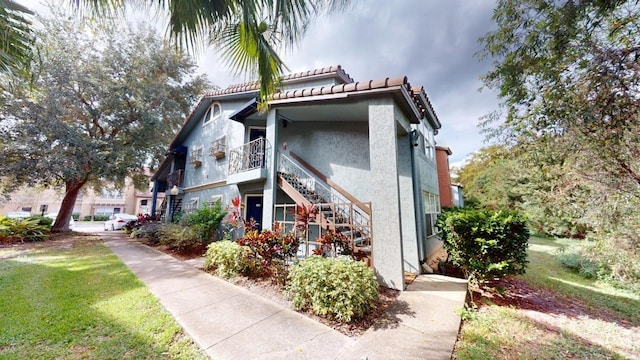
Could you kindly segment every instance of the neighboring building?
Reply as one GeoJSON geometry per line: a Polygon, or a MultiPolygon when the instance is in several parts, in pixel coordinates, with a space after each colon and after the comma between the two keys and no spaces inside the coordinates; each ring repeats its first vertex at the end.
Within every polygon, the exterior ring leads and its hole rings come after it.
{"type": "Polygon", "coordinates": [[[440,201],[441,206],[450,208],[454,206],[452,196],[452,186],[449,169],[450,169],[449,162],[449,157],[452,153],[449,147],[435,146],[436,156],[436,160],[437,166],[440,201]]]}
{"type": "MultiPolygon", "coordinates": [[[[75,214],[79,214],[79,219],[84,220],[87,216],[91,219],[96,215],[111,215],[115,213],[126,213],[135,214],[151,212],[153,196],[151,192],[138,192],[131,183],[127,180],[124,190],[104,189],[101,193],[97,193],[90,189],[81,191],[77,197],[73,212],[75,214]]],[[[34,215],[38,215],[58,212],[62,203],[63,193],[52,189],[24,188],[12,193],[11,198],[0,202],[0,215],[4,215],[10,212],[21,211],[26,211],[34,215]]],[[[157,197],[158,204],[163,201],[164,193],[157,197]]]]}
{"type": "MultiPolygon", "coordinates": [[[[170,145],[167,157],[154,175],[154,200],[163,192],[170,200],[154,210],[168,217],[178,211],[188,212],[218,200],[226,204],[239,195],[244,200],[246,217],[252,217],[264,228],[270,228],[274,220],[292,227],[292,217],[289,211],[295,203],[317,203],[323,209],[311,239],[327,227],[350,235],[360,255],[369,258],[381,283],[391,288],[404,289],[404,271],[419,273],[425,260],[443,246],[436,233],[435,222],[440,206],[434,136],[441,125],[422,87],[411,87],[405,77],[356,82],[339,66],[283,76],[282,91],[270,97],[268,110],[263,113],[257,111],[258,86],[254,83],[238,85],[203,95],[170,145]]],[[[300,251],[307,256],[316,244],[312,241],[300,251]]]]}
{"type": "Polygon", "coordinates": [[[452,193],[452,199],[454,208],[455,207],[464,207],[464,205],[463,186],[461,184],[457,183],[452,183],[451,189],[452,193]]]}

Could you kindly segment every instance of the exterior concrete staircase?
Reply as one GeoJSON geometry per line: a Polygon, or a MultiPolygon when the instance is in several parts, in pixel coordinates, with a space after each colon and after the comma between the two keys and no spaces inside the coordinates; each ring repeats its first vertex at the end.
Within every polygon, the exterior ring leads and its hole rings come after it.
{"type": "Polygon", "coordinates": [[[297,203],[306,205],[315,204],[320,211],[316,221],[323,231],[331,230],[340,232],[351,240],[355,252],[367,257],[371,255],[372,236],[371,215],[370,204],[364,203],[358,200],[330,180],[293,152],[288,154],[280,153],[279,159],[278,180],[279,187],[297,203]]]}

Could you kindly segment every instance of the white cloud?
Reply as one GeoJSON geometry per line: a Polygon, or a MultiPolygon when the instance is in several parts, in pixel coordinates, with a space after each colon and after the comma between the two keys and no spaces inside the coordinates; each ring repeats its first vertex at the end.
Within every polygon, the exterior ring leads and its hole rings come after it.
{"type": "MultiPolygon", "coordinates": [[[[480,62],[473,55],[481,49],[478,39],[494,27],[491,18],[494,3],[489,1],[453,0],[446,1],[434,0],[361,0],[342,12],[319,18],[313,23],[300,45],[282,55],[292,73],[339,64],[357,81],[406,75],[412,85],[423,85],[443,126],[437,138],[438,144],[452,148],[451,162],[459,162],[483,145],[483,137],[476,125],[479,118],[497,108],[496,94],[490,91],[477,92],[481,84],[479,77],[491,68],[490,61],[480,62]]],[[[211,49],[197,59],[201,70],[206,73],[213,83],[222,87],[251,80],[245,77],[234,77],[216,55],[215,49],[211,49]]],[[[40,11],[44,9],[39,0],[19,0],[22,4],[40,11]]]]}

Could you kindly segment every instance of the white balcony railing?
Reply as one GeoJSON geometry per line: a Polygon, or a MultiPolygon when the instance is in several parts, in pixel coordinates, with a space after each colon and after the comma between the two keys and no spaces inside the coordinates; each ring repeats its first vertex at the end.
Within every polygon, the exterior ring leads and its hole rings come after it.
{"type": "Polygon", "coordinates": [[[266,139],[262,138],[259,138],[229,151],[229,162],[228,175],[231,175],[265,167],[265,157],[266,139]]]}

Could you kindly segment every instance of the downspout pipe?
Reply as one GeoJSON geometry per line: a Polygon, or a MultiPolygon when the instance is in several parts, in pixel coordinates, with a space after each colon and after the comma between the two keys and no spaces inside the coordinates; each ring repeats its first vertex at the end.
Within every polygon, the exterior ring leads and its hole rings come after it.
{"type": "Polygon", "coordinates": [[[409,138],[412,184],[415,208],[416,209],[415,214],[414,213],[417,232],[416,237],[419,259],[421,265],[424,261],[425,257],[424,236],[424,214],[420,175],[419,170],[416,165],[416,149],[419,145],[420,135],[417,129],[411,130],[409,138]]]}

